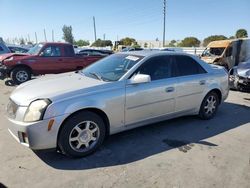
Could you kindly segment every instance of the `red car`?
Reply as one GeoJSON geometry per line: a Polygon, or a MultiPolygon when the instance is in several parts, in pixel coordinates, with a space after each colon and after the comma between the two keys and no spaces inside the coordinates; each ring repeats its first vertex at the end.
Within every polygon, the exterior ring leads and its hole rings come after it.
{"type": "Polygon", "coordinates": [[[60,73],[78,70],[83,68],[95,62],[104,56],[90,56],[76,55],[72,45],[67,43],[39,43],[31,49],[29,51],[27,54],[15,54],[11,53],[0,55],[0,79],[4,79],[9,76],[16,84],[20,84],[29,80],[30,80],[32,75],[39,75],[55,73],[60,73]]]}

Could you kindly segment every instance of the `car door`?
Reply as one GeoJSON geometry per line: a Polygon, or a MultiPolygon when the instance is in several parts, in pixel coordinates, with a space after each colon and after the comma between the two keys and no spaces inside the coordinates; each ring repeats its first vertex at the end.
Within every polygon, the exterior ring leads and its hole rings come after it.
{"type": "Polygon", "coordinates": [[[131,84],[128,82],[126,86],[126,93],[125,116],[125,124],[128,125],[149,119],[158,117],[166,115],[171,113],[175,111],[175,96],[176,92],[175,87],[177,80],[172,77],[171,67],[172,65],[171,59],[167,56],[160,56],[156,57],[152,57],[144,63],[137,69],[133,75],[140,73],[150,75],[152,81],[148,83],[135,84],[131,84]]]}
{"type": "Polygon", "coordinates": [[[61,69],[63,69],[63,66],[58,65],[59,62],[62,62],[61,49],[59,46],[51,45],[49,45],[42,49],[39,55],[31,59],[33,60],[29,63],[32,63],[32,69],[36,72],[40,74],[57,73],[61,72],[61,69]]]}
{"type": "Polygon", "coordinates": [[[174,62],[175,68],[175,75],[177,79],[178,77],[178,84],[176,84],[176,112],[183,112],[191,110],[197,108],[200,104],[203,99],[202,100],[204,90],[206,89],[207,80],[208,76],[207,73],[197,61],[193,58],[189,56],[185,55],[174,55],[175,63],[174,62]]]}

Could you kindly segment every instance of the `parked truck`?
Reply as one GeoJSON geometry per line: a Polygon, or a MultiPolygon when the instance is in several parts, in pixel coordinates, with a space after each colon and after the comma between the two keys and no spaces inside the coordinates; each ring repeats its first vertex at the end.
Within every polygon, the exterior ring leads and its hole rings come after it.
{"type": "Polygon", "coordinates": [[[250,39],[235,39],[233,40],[223,40],[210,42],[207,47],[203,52],[201,56],[201,59],[208,63],[213,64],[224,66],[225,68],[229,70],[235,66],[236,66],[241,62],[246,62],[249,58],[250,60],[250,39]]]}
{"type": "Polygon", "coordinates": [[[17,54],[11,53],[0,55],[0,79],[4,79],[9,76],[16,84],[20,84],[29,80],[30,80],[32,75],[54,74],[73,71],[81,69],[89,65],[103,57],[101,56],[89,56],[79,55],[75,54],[74,49],[72,45],[68,43],[39,43],[29,50],[27,54],[17,54]]]}

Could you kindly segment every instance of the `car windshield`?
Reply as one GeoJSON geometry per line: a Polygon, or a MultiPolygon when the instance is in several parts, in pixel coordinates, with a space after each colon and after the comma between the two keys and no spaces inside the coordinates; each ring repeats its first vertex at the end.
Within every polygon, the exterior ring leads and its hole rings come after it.
{"type": "Polygon", "coordinates": [[[212,47],[214,48],[206,48],[203,53],[202,56],[221,56],[225,49],[224,47],[216,48],[212,47]]]}
{"type": "Polygon", "coordinates": [[[87,76],[105,81],[117,81],[129,70],[144,57],[142,56],[123,54],[115,54],[102,59],[95,63],[89,66],[82,70],[82,73],[87,76]]]}
{"type": "Polygon", "coordinates": [[[37,44],[26,53],[28,53],[32,55],[38,55],[38,54],[43,46],[43,44],[37,44]]]}

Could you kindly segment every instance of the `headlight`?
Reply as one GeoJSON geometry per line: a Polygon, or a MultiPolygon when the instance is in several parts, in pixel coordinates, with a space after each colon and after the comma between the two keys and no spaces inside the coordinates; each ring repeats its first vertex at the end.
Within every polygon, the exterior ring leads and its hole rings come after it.
{"type": "Polygon", "coordinates": [[[41,99],[31,102],[25,114],[24,118],[24,122],[33,122],[37,121],[42,120],[45,112],[48,106],[51,102],[50,100],[46,99],[41,99]]]}

